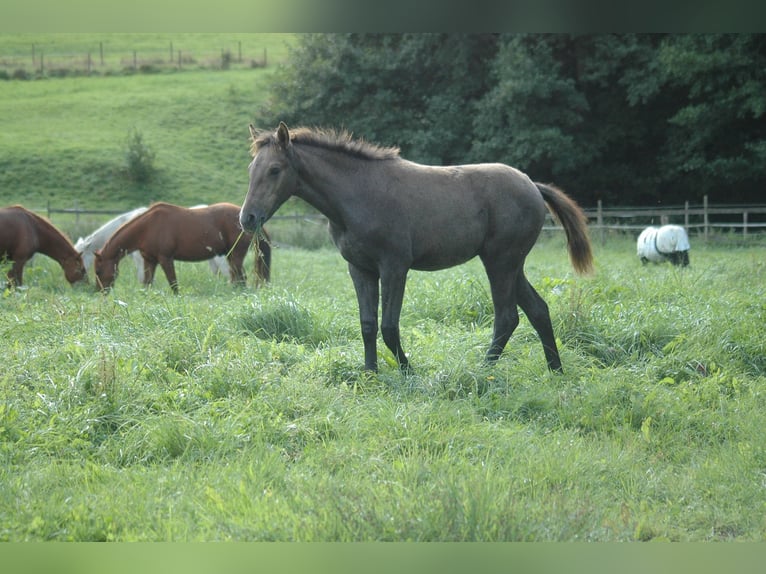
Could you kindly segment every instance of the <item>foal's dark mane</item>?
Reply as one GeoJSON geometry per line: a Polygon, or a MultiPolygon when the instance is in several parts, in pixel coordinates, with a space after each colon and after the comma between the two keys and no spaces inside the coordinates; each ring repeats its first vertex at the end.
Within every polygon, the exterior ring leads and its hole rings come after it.
{"type": "MultiPolygon", "coordinates": [[[[345,130],[341,131],[326,129],[300,127],[290,130],[290,139],[293,144],[307,145],[341,152],[357,158],[369,160],[380,160],[393,159],[399,157],[399,147],[384,147],[359,139],[354,139],[351,133],[345,130]]],[[[251,153],[255,156],[262,147],[278,143],[276,135],[273,131],[260,131],[253,140],[251,147],[251,153]]]]}

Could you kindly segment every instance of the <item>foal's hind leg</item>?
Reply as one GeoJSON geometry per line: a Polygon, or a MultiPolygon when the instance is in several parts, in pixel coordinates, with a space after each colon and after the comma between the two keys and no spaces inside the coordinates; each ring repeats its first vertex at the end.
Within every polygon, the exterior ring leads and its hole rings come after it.
{"type": "Polygon", "coordinates": [[[549,370],[561,372],[562,368],[553,330],[548,306],[525,277],[523,271],[518,276],[516,282],[516,292],[518,303],[540,338],[542,343],[549,370]]]}
{"type": "Polygon", "coordinates": [[[493,363],[500,357],[508,341],[519,323],[519,315],[516,307],[515,284],[514,277],[518,271],[511,264],[505,265],[488,261],[482,258],[489,279],[494,311],[494,329],[492,341],[486,355],[486,360],[493,363]]]}

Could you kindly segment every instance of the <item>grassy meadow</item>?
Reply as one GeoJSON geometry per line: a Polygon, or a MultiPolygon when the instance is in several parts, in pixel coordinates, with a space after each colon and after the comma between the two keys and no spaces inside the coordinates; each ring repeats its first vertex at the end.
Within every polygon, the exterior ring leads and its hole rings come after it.
{"type": "Polygon", "coordinates": [[[763,245],[693,244],[691,268],[641,264],[635,259],[633,239],[616,237],[596,249],[597,275],[584,279],[573,277],[559,233],[545,236],[528,259],[527,274],[550,305],[566,373],[547,373],[540,343],[524,318],[497,366],[481,363],[491,332],[491,306],[479,261],[440,273],[411,273],[402,318],[403,343],[416,371],[402,376],[381,341],[379,374],[364,374],[355,297],[343,260],[333,249],[276,248],[270,287],[235,289],[201,264],[179,264],[180,297],[173,297],[163,276],[147,291],[138,284],[128,259],[113,291],[103,296],[87,288],[70,288],[55,262],[39,256],[27,271],[27,288],[3,294],[0,306],[0,540],[287,540],[291,541],[440,540],[626,541],[631,540],[763,540],[766,536],[766,347],[763,245]]]}
{"type": "MultiPolygon", "coordinates": [[[[721,236],[707,245],[693,235],[690,269],[640,265],[633,237],[616,235],[596,247],[597,274],[589,279],[573,277],[560,232],[545,233],[527,261],[527,275],[550,306],[565,373],[549,374],[537,336],[524,318],[496,366],[482,363],[493,323],[487,282],[478,260],[448,271],[410,274],[401,323],[403,342],[415,371],[405,377],[380,341],[379,374],[365,374],[355,295],[346,267],[318,222],[270,221],[274,245],[271,286],[235,288],[200,264],[177,263],[181,295],[173,296],[161,271],[151,289],[140,287],[128,259],[113,291],[102,296],[91,286],[70,288],[56,263],[40,254],[25,268],[25,288],[0,293],[0,540],[153,541],[271,540],[302,541],[440,540],[502,541],[765,540],[766,528],[766,263],[762,238],[742,244],[721,236]]],[[[19,203],[44,214],[47,207],[127,210],[157,199],[187,205],[244,199],[249,159],[248,127],[276,67],[189,67],[129,73],[114,62],[113,72],[0,80],[0,205],[19,203]],[[153,180],[141,185],[125,175],[127,140],[136,131],[155,155],[153,180]]],[[[0,57],[29,57],[29,43],[78,54],[105,39],[97,35],[20,36],[0,34],[0,57]]],[[[137,45],[163,53],[172,39],[175,49],[219,52],[225,40],[205,35],[110,35],[109,47],[137,45]]],[[[52,221],[74,239],[95,229],[109,216],[54,214],[52,221]]],[[[269,60],[278,60],[288,37],[263,34],[247,38],[248,46],[268,42],[269,60]]],[[[279,214],[305,208],[290,201],[279,214]]]]}
{"type": "MultiPolygon", "coordinates": [[[[49,204],[54,208],[80,207],[94,209],[127,209],[156,200],[193,204],[220,201],[242,202],[246,189],[249,142],[248,126],[256,109],[263,104],[264,87],[285,56],[291,35],[253,34],[248,44],[269,46],[272,64],[265,68],[234,67],[230,69],[202,68],[145,73],[59,77],[31,80],[0,80],[0,106],[4,126],[0,136],[0,203],[5,204],[19,202],[31,209],[44,211],[49,204]],[[138,132],[146,149],[154,154],[154,175],[148,183],[136,183],[126,172],[130,138],[138,132]]],[[[215,49],[228,38],[217,35],[177,35],[162,39],[156,35],[110,35],[111,41],[128,43],[153,39],[156,49],[165,49],[167,38],[175,39],[177,47],[192,42],[215,49]]],[[[13,51],[21,38],[25,47],[31,39],[23,35],[0,35],[0,56],[13,51]]],[[[86,42],[87,37],[64,35],[53,37],[58,42],[86,42]]],[[[89,42],[98,46],[99,35],[91,35],[89,42]]]]}

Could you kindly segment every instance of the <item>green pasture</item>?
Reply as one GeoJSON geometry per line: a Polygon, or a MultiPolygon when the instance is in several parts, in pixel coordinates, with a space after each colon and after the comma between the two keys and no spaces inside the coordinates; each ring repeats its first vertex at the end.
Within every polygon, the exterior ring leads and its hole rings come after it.
{"type": "MultiPolygon", "coordinates": [[[[28,80],[0,80],[0,111],[4,126],[0,136],[0,204],[20,203],[31,209],[43,210],[47,208],[126,209],[158,200],[191,204],[224,201],[241,202],[247,187],[247,165],[250,161],[248,126],[263,97],[265,85],[286,55],[290,35],[255,34],[247,36],[247,45],[268,45],[274,64],[265,68],[235,67],[225,70],[210,68],[140,73],[62,77],[28,80]],[[126,168],[130,137],[138,132],[144,146],[154,154],[154,176],[148,183],[133,182],[126,168]]],[[[217,46],[227,38],[222,35],[173,35],[177,47],[184,44],[217,46]]],[[[111,42],[152,42],[162,51],[166,41],[153,35],[107,35],[111,42]]],[[[33,38],[0,34],[0,55],[26,46],[33,38]]],[[[56,35],[49,42],[75,42],[79,35],[56,35]]],[[[90,35],[79,41],[98,44],[99,35],[90,35]]]]}
{"type": "Polygon", "coordinates": [[[567,260],[561,233],[547,233],[529,257],[526,272],[550,306],[566,373],[547,373],[539,341],[524,318],[497,365],[489,368],[481,361],[491,334],[491,305],[479,261],[438,273],[411,272],[402,317],[403,344],[415,368],[412,375],[399,374],[381,341],[379,374],[365,374],[355,298],[344,262],[334,249],[275,248],[271,286],[239,289],[210,274],[205,264],[179,264],[180,296],[173,296],[161,274],[152,289],[141,288],[127,259],[113,291],[105,295],[67,285],[56,263],[39,255],[25,273],[26,287],[0,298],[0,540],[117,540],[121,541],[256,540],[317,541],[423,540],[546,541],[720,540],[761,541],[766,537],[766,296],[766,268],[762,244],[693,243],[690,268],[639,264],[632,237],[615,237],[595,247],[597,271],[592,278],[575,278],[567,260]]]}

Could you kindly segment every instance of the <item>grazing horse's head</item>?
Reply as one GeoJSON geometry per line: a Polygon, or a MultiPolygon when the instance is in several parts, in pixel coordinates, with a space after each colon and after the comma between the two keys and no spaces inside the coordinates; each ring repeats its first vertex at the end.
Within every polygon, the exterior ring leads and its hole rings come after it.
{"type": "Polygon", "coordinates": [[[88,282],[87,272],[81,255],[77,252],[76,256],[68,257],[62,260],[62,265],[67,281],[71,284],[82,282],[87,284],[88,282]]]}
{"type": "Polygon", "coordinates": [[[240,225],[247,232],[257,232],[274,213],[294,192],[297,182],[297,176],[291,161],[293,151],[287,126],[281,122],[275,134],[258,134],[251,123],[250,128],[254,160],[249,164],[249,190],[240,211],[240,225]]]}
{"type": "Polygon", "coordinates": [[[94,254],[94,268],[96,276],[96,283],[98,288],[103,291],[110,289],[113,285],[118,273],[117,261],[111,258],[104,257],[100,251],[96,251],[94,254]]]}

